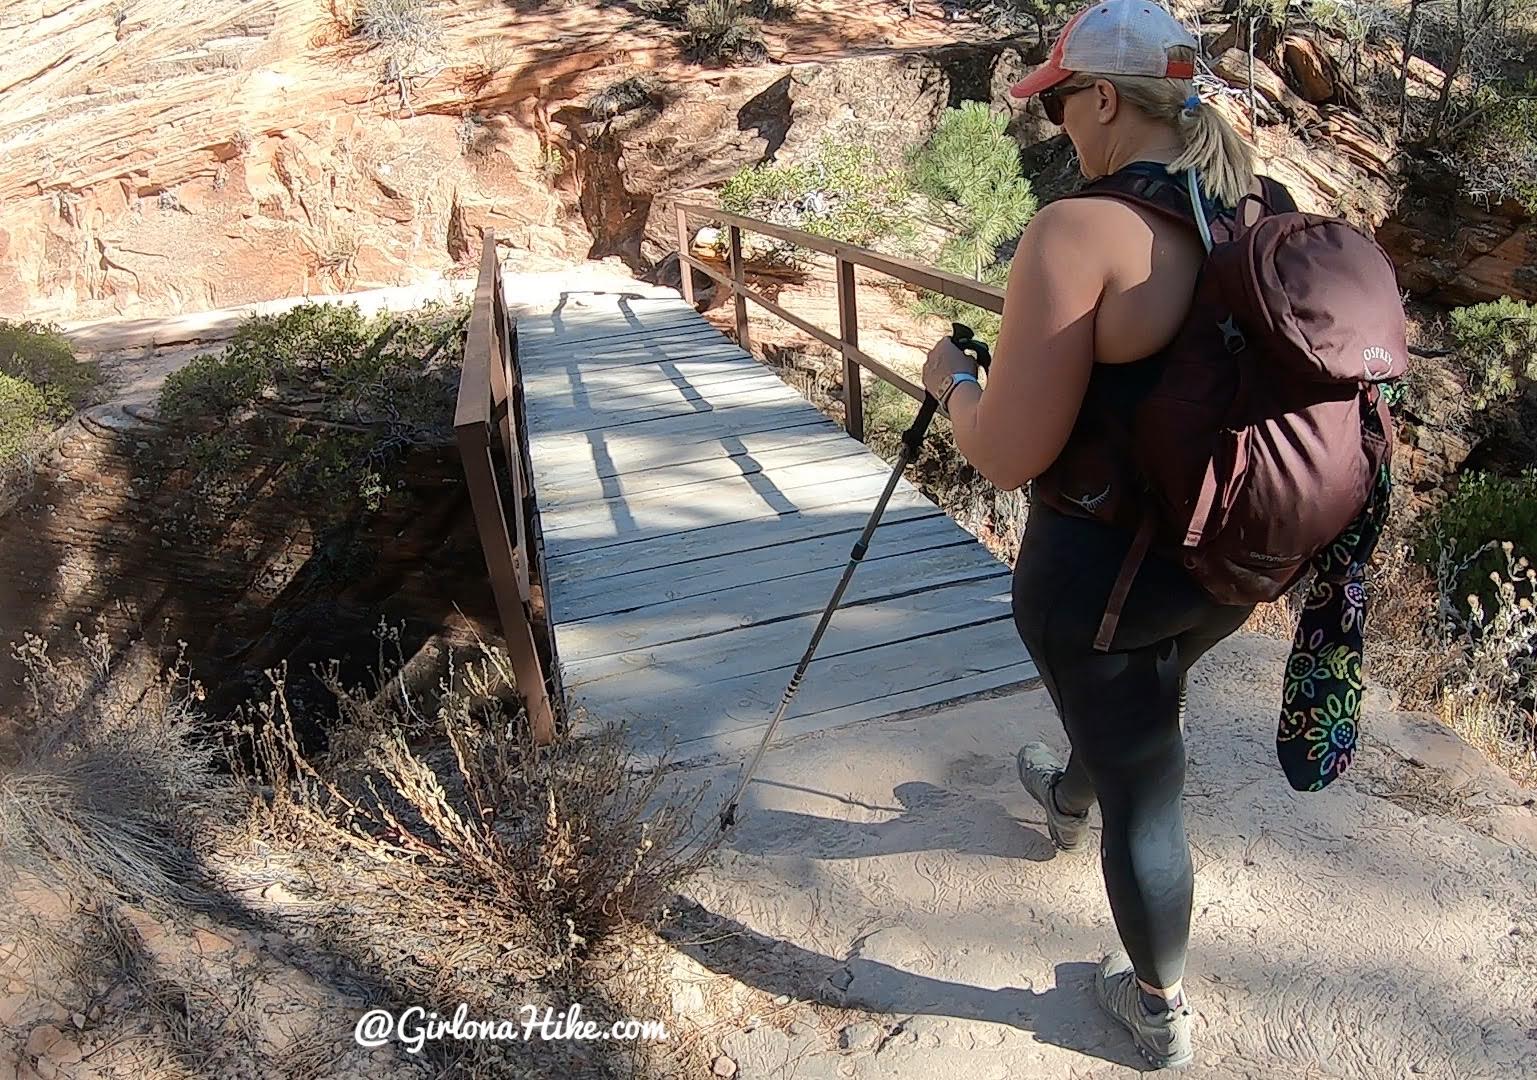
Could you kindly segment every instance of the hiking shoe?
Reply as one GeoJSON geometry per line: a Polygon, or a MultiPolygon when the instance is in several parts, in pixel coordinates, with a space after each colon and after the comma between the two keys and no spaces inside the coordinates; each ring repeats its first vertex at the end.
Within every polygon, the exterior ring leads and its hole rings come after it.
{"type": "Polygon", "coordinates": [[[1083,845],[1088,833],[1089,825],[1087,811],[1081,815],[1067,814],[1058,809],[1053,796],[1053,787],[1064,771],[1052,751],[1042,743],[1035,742],[1023,746],[1017,754],[1017,766],[1019,778],[1024,787],[1045,810],[1049,833],[1054,844],[1060,851],[1071,852],[1079,850],[1083,845]]]}
{"type": "Polygon", "coordinates": [[[1187,1001],[1174,1009],[1154,1014],[1145,1008],[1135,973],[1127,954],[1123,951],[1110,954],[1103,960],[1095,979],[1096,993],[1101,1007],[1129,1030],[1142,1057],[1155,1068],[1181,1068],[1193,1059],[1191,1035],[1193,1016],[1187,1001]]]}

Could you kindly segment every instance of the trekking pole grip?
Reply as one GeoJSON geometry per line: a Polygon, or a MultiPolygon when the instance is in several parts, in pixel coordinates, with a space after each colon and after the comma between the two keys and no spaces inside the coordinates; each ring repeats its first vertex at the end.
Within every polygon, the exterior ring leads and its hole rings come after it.
{"type": "MultiPolygon", "coordinates": [[[[929,427],[939,407],[939,400],[931,393],[925,392],[925,396],[917,416],[901,438],[909,461],[916,460],[929,427]]],[[[950,340],[961,350],[974,358],[982,369],[986,370],[990,367],[991,359],[990,349],[985,343],[975,338],[972,329],[962,324],[954,321],[950,340]]]]}

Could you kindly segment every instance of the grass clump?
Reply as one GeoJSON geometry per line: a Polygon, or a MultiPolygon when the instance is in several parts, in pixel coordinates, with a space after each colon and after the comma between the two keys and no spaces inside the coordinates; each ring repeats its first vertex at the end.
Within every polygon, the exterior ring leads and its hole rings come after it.
{"type": "Polygon", "coordinates": [[[1495,301],[1456,309],[1451,313],[1451,329],[1457,356],[1467,377],[1469,394],[1475,408],[1483,409],[1496,402],[1512,398],[1523,383],[1537,377],[1537,305],[1507,297],[1495,301]]]}
{"type": "MultiPolygon", "coordinates": [[[[426,1045],[418,1061],[432,1075],[548,1077],[705,1074],[669,1013],[665,979],[671,954],[654,935],[676,891],[717,844],[712,819],[697,836],[689,824],[697,799],[663,783],[663,766],[634,768],[614,730],[537,748],[509,695],[507,657],[488,647],[463,666],[456,651],[432,667],[444,679],[436,694],[420,693],[421,678],[407,678],[400,634],[382,627],[376,685],[343,687],[333,663],[324,670],[337,701],[290,702],[284,671],[272,671],[272,694],[226,724],[206,714],[205,696],[180,657],[170,661],[147,646],[83,636],[55,656],[34,636],[17,647],[30,696],[0,734],[0,941],[7,942],[13,1006],[84,1012],[98,1041],[91,1063],[111,1075],[336,1075],[380,1071],[379,1058],[358,1069],[333,1036],[355,1022],[363,1000],[398,1011],[413,1003],[466,1002],[471,1016],[523,1018],[525,1006],[561,1011],[577,1000],[594,1017],[665,1017],[669,1040],[602,1051],[588,1043],[426,1045]],[[335,716],[324,753],[298,745],[293,728],[313,726],[316,710],[335,716]],[[297,1001],[315,1022],[295,1027],[297,1001]]],[[[402,1051],[383,1071],[418,1071],[402,1051]]]]}
{"type": "Polygon", "coordinates": [[[693,63],[718,64],[729,62],[757,63],[767,59],[767,51],[761,35],[762,23],[772,21],[783,21],[793,18],[798,8],[798,0],[637,0],[640,8],[661,20],[681,27],[684,53],[693,63]]]}
{"type": "Polygon", "coordinates": [[[5,885],[18,871],[80,894],[130,899],[186,900],[197,875],[188,856],[197,834],[189,818],[200,810],[215,811],[221,805],[214,770],[216,747],[199,730],[195,703],[200,692],[181,660],[142,681],[118,676],[135,662],[121,657],[104,635],[86,636],[78,632],[73,647],[56,658],[42,640],[30,634],[12,648],[24,674],[26,696],[20,719],[21,735],[0,779],[0,880],[5,885]]]}
{"type": "Polygon", "coordinates": [[[750,14],[749,6],[737,0],[694,0],[682,8],[683,42],[685,53],[696,62],[713,63],[738,60],[752,62],[764,60],[767,54],[760,32],[761,22],[750,14]]]}

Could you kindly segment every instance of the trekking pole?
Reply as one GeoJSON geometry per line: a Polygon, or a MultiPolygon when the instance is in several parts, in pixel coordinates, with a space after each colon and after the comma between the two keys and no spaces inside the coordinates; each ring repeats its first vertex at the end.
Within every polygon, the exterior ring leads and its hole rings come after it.
{"type": "MultiPolygon", "coordinates": [[[[940,402],[931,394],[926,393],[916,418],[902,436],[897,460],[879,500],[854,546],[844,572],[780,701],[776,711],[758,747],[721,814],[719,827],[723,833],[735,823],[738,805],[792,699],[798,691],[823,635],[854,573],[867,551],[873,533],[905,468],[918,458],[922,444],[940,402]]],[[[990,366],[990,350],[984,342],[975,339],[971,329],[959,323],[953,323],[951,341],[964,351],[973,356],[984,370],[990,366]]]]}

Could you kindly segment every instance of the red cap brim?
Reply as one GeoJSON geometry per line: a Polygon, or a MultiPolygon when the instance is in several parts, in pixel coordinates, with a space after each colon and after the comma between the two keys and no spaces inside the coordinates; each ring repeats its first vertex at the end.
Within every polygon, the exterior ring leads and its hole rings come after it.
{"type": "Polygon", "coordinates": [[[1013,98],[1024,99],[1029,98],[1063,82],[1073,73],[1062,68],[1051,60],[1040,65],[1019,82],[1011,86],[1009,93],[1013,98]]]}

